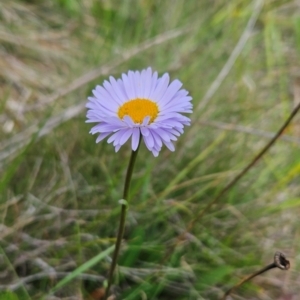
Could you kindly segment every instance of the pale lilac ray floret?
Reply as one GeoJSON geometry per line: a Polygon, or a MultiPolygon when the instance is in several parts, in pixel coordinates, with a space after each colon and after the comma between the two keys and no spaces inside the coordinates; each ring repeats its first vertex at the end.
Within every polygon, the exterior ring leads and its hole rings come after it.
{"type": "Polygon", "coordinates": [[[192,113],[192,109],[191,98],[186,90],[181,89],[182,84],[179,80],[175,80],[170,83],[169,73],[165,73],[162,77],[158,78],[158,73],[149,68],[141,71],[130,71],[126,74],[122,74],[122,78],[116,80],[111,75],[108,81],[104,81],[103,86],[97,85],[93,92],[94,97],[89,97],[86,106],[88,108],[87,115],[87,122],[92,123],[99,123],[90,130],[91,134],[100,133],[96,140],[97,143],[109,136],[108,143],[113,143],[116,153],[131,137],[131,147],[134,152],[137,148],[141,137],[147,148],[152,152],[154,156],[158,156],[163,144],[173,152],[175,149],[173,143],[183,132],[183,128],[190,125],[190,119],[181,113],[192,113]]]}

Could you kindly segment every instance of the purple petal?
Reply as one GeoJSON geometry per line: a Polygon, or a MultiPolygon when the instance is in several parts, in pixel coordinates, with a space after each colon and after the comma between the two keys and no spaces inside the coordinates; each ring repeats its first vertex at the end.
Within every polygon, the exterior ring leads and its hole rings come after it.
{"type": "Polygon", "coordinates": [[[133,128],[132,139],[132,149],[134,152],[137,148],[139,143],[140,135],[140,130],[137,128],[133,128]]]}

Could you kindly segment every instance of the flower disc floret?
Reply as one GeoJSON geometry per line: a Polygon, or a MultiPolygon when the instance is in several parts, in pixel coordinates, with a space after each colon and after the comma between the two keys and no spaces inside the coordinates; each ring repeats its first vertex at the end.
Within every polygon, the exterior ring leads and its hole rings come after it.
{"type": "Polygon", "coordinates": [[[149,124],[153,122],[156,118],[159,112],[158,107],[156,103],[147,99],[135,99],[124,103],[119,109],[118,111],[118,115],[120,119],[123,119],[127,114],[132,119],[135,124],[142,124],[143,120],[148,116],[150,117],[149,124]]]}
{"type": "Polygon", "coordinates": [[[157,72],[152,72],[151,68],[140,71],[130,71],[117,80],[110,75],[109,81],[104,81],[103,86],[97,86],[93,91],[93,97],[89,97],[86,107],[88,108],[86,122],[97,123],[90,131],[91,134],[99,134],[96,140],[97,143],[108,137],[108,143],[113,143],[116,151],[131,138],[131,147],[134,152],[137,148],[141,138],[149,150],[157,157],[164,143],[171,151],[175,150],[173,143],[183,132],[184,126],[190,125],[190,119],[182,114],[185,113],[192,113],[192,109],[191,98],[186,90],[181,89],[182,84],[178,79],[171,82],[169,76],[166,72],[162,77],[158,78],[157,72]]]}

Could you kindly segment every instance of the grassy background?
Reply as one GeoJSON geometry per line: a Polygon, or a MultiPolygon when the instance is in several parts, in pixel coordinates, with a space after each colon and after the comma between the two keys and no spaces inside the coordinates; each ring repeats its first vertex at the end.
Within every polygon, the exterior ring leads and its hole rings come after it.
{"type": "Polygon", "coordinates": [[[179,78],[192,96],[195,110],[192,116],[192,125],[179,140],[174,154],[164,148],[157,159],[142,146],[138,158],[133,178],[124,244],[119,262],[114,290],[120,299],[220,299],[224,291],[250,273],[271,262],[276,249],[285,252],[293,265],[288,272],[274,270],[244,285],[232,294],[232,299],[296,299],[300,293],[299,281],[300,197],[300,116],[296,118],[285,134],[252,170],[196,223],[183,241],[176,240],[189,223],[212,199],[252,158],[279,128],[300,98],[300,9],[296,1],[284,0],[249,1],[239,0],[173,1],[26,0],[0,2],[0,115],[1,123],[0,166],[1,170],[0,195],[0,279],[0,299],[102,299],[103,285],[111,261],[109,253],[115,239],[120,208],[117,201],[121,196],[130,149],[127,144],[116,155],[112,147],[104,142],[96,145],[95,138],[87,133],[91,126],[85,123],[85,100],[96,84],[101,84],[108,75],[118,76],[129,69],[142,69],[149,66],[161,73],[169,71],[172,79],[179,78]],[[249,19],[255,25],[240,45],[237,59],[228,64],[228,59],[235,54],[234,49],[249,27],[249,19]],[[53,289],[65,275],[78,277],[53,289]],[[219,74],[225,65],[226,72],[219,74]]]}

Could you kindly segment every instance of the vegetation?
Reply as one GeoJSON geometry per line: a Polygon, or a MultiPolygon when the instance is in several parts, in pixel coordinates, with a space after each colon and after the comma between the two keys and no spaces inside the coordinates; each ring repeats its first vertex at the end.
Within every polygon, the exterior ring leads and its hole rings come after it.
{"type": "Polygon", "coordinates": [[[128,70],[140,70],[150,66],[160,73],[169,72],[172,79],[179,78],[193,97],[192,125],[178,141],[174,154],[165,148],[156,159],[142,144],[137,160],[132,181],[124,241],[115,278],[114,293],[121,299],[220,299],[226,290],[253,272],[272,262],[275,251],[283,251],[291,262],[291,269],[287,272],[273,270],[250,281],[232,292],[231,299],[289,299],[300,294],[299,280],[300,196],[300,116],[296,118],[277,142],[247,174],[201,217],[189,226],[225,185],[237,175],[268,142],[284,122],[300,99],[300,14],[296,1],[286,0],[246,1],[242,0],[168,1],[44,0],[16,0],[0,2],[0,115],[1,123],[0,138],[0,211],[1,215],[0,246],[0,299],[102,299],[117,231],[124,178],[131,150],[128,144],[116,154],[112,146],[104,142],[95,145],[95,137],[88,134],[91,126],[85,123],[85,103],[93,88],[111,75],[118,77],[128,70]]]}

